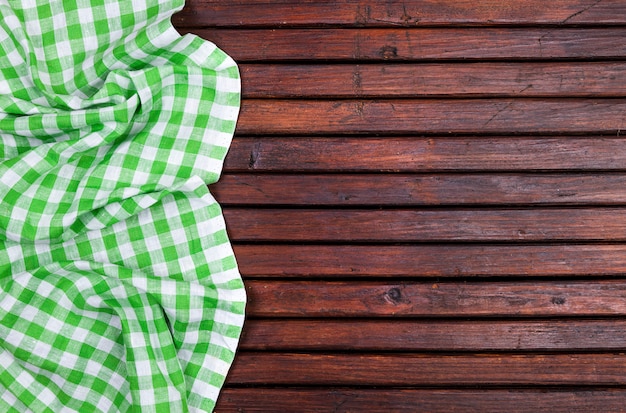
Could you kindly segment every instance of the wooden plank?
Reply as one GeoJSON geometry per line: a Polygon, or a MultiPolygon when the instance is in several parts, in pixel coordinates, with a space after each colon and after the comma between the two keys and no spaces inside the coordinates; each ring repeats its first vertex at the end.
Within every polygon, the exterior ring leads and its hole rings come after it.
{"type": "Polygon", "coordinates": [[[315,281],[256,281],[248,280],[246,285],[249,296],[248,315],[254,317],[383,317],[394,316],[411,317],[534,316],[622,316],[626,314],[626,283],[622,281],[553,282],[547,281],[521,282],[437,282],[423,283],[406,281],[372,282],[357,281],[345,282],[315,281]]]}
{"type": "Polygon", "coordinates": [[[597,171],[601,170],[626,171],[626,139],[615,137],[488,137],[480,136],[467,138],[447,137],[426,138],[422,137],[327,137],[321,138],[309,137],[305,139],[284,137],[235,138],[225,161],[225,172],[255,171],[308,172],[376,172],[381,171],[404,172],[426,172],[449,171],[457,172],[478,171],[505,171],[572,170],[597,171]]]}
{"type": "Polygon", "coordinates": [[[346,320],[326,319],[285,321],[276,319],[260,320],[253,319],[246,322],[240,346],[242,350],[298,351],[440,351],[444,352],[467,351],[617,351],[622,350],[626,341],[626,320],[578,320],[556,321],[552,320],[530,321],[459,321],[439,320],[435,321],[413,320],[346,320]]]}
{"type": "Polygon", "coordinates": [[[626,241],[626,208],[562,209],[551,208],[517,209],[397,210],[379,210],[271,209],[229,208],[223,209],[232,241],[347,242],[409,242],[478,241],[482,242],[499,241],[517,242],[540,241],[626,241]]]}
{"type": "Polygon", "coordinates": [[[403,97],[407,98],[452,96],[464,97],[623,97],[626,92],[626,63],[592,62],[579,63],[570,62],[566,63],[481,63],[447,64],[414,64],[392,65],[387,64],[357,65],[284,65],[250,64],[241,66],[244,98],[296,98],[300,97],[327,98],[380,97],[403,97]]]}
{"type": "Polygon", "coordinates": [[[438,355],[434,356],[406,354],[393,355],[345,354],[282,354],[240,352],[226,381],[231,385],[257,384],[272,385],[314,385],[325,386],[334,385],[405,386],[444,385],[448,386],[479,385],[621,385],[626,384],[626,356],[621,354],[533,355],[458,355],[454,356],[438,355]]]}
{"type": "Polygon", "coordinates": [[[301,175],[260,175],[240,174],[236,175],[224,175],[211,189],[219,202],[224,205],[331,205],[342,206],[375,205],[414,206],[447,205],[613,205],[626,203],[626,174],[446,174],[424,175],[387,174],[301,175]]]}
{"type": "Polygon", "coordinates": [[[393,133],[436,134],[459,133],[603,133],[616,135],[625,127],[626,99],[504,99],[480,100],[465,99],[445,100],[349,100],[331,101],[309,100],[282,100],[248,99],[243,101],[237,128],[239,134],[278,134],[393,133]]]}
{"type": "Polygon", "coordinates": [[[541,24],[557,25],[574,24],[626,24],[626,5],[619,1],[583,0],[553,0],[549,6],[538,0],[528,0],[521,2],[514,0],[489,0],[478,2],[467,0],[450,0],[443,2],[435,0],[409,1],[394,0],[379,2],[346,0],[334,1],[309,1],[285,0],[268,2],[261,0],[242,0],[227,2],[204,0],[194,0],[189,2],[182,12],[174,16],[173,22],[179,26],[251,27],[331,25],[344,27],[357,26],[383,27],[387,26],[480,25],[541,24]]]}
{"type": "Polygon", "coordinates": [[[581,277],[619,276],[626,273],[626,245],[587,244],[543,245],[398,245],[391,246],[379,245],[246,245],[236,244],[234,248],[240,270],[246,278],[283,277],[287,278],[378,277],[429,277],[438,278],[461,277],[492,277],[515,276],[534,277],[543,276],[566,277],[581,277]]]}
{"type": "Polygon", "coordinates": [[[547,390],[510,389],[504,390],[487,390],[393,389],[357,389],[335,388],[316,389],[270,388],[224,388],[217,404],[216,412],[246,413],[275,411],[308,413],[329,412],[341,413],[360,412],[385,413],[391,412],[406,413],[424,412],[433,413],[465,413],[470,412],[493,413],[534,413],[547,410],[552,413],[587,413],[597,411],[600,405],[603,412],[626,412],[626,391],[609,389],[547,390]]]}
{"type": "Polygon", "coordinates": [[[226,51],[239,63],[248,62],[341,61],[400,61],[465,60],[488,59],[493,60],[530,59],[534,60],[571,59],[622,59],[626,52],[622,28],[500,28],[496,29],[482,28],[469,28],[429,29],[413,28],[409,29],[364,29],[342,30],[314,29],[247,30],[211,29],[180,30],[184,33],[192,32],[215,43],[226,51]]]}

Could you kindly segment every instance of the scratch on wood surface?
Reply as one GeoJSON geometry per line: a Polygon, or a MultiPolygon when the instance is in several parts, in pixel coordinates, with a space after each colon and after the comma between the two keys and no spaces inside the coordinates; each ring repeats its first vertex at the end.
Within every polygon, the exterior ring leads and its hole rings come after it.
{"type": "Polygon", "coordinates": [[[354,70],[352,77],[353,93],[358,96],[362,96],[362,79],[360,69],[358,65],[357,65],[354,70]]]}
{"type": "Polygon", "coordinates": [[[356,103],[355,108],[355,113],[361,118],[365,117],[364,116],[365,103],[360,101],[356,103]]]}
{"type": "Polygon", "coordinates": [[[356,60],[362,57],[361,50],[361,41],[362,43],[361,34],[357,32],[354,38],[354,52],[353,56],[356,60]]]}
{"type": "Polygon", "coordinates": [[[369,5],[365,5],[362,10],[361,5],[357,5],[356,11],[355,22],[356,25],[361,26],[366,25],[371,19],[371,9],[369,5]]]}
{"type": "MultiPolygon", "coordinates": [[[[572,14],[560,22],[561,25],[566,23],[572,19],[586,12],[599,4],[605,0],[596,0],[595,2],[588,6],[572,14]]],[[[538,38],[539,46],[539,51],[540,57],[543,57],[543,45],[542,41],[548,36],[552,34],[555,30],[548,30],[545,34],[538,38]]]]}
{"type": "Polygon", "coordinates": [[[258,160],[260,152],[261,147],[260,149],[261,144],[256,142],[250,153],[248,165],[249,170],[250,169],[254,169],[258,160]]]}
{"type": "Polygon", "coordinates": [[[402,14],[401,19],[407,26],[411,23],[415,23],[416,24],[418,23],[420,19],[416,17],[414,17],[408,14],[406,4],[402,4],[403,10],[403,16],[402,14]]]}
{"type": "Polygon", "coordinates": [[[564,24],[575,17],[576,17],[584,13],[590,9],[594,7],[603,1],[604,0],[597,0],[595,2],[579,11],[576,12],[569,16],[560,23],[564,24]]]}
{"type": "Polygon", "coordinates": [[[618,125],[617,134],[615,134],[619,137],[621,135],[621,131],[624,129],[625,125],[626,118],[626,114],[625,112],[622,116],[620,123],[619,127],[618,125]]]}
{"type": "Polygon", "coordinates": [[[483,127],[487,126],[490,122],[491,122],[501,113],[509,108],[513,103],[512,101],[511,101],[502,108],[497,111],[494,115],[483,124],[483,127]]]}
{"type": "Polygon", "coordinates": [[[518,94],[520,94],[533,87],[533,85],[532,84],[528,84],[519,91],[518,94]]]}

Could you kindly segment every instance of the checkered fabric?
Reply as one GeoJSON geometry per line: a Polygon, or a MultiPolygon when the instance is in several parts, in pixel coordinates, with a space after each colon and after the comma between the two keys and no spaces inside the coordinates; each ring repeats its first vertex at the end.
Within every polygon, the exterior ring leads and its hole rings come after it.
{"type": "Polygon", "coordinates": [[[206,186],[218,179],[235,126],[240,100],[240,84],[236,63],[211,43],[192,35],[180,36],[171,25],[170,16],[183,6],[182,0],[0,0],[0,412],[164,412],[211,411],[232,362],[243,322],[245,294],[220,209],[206,186]]]}

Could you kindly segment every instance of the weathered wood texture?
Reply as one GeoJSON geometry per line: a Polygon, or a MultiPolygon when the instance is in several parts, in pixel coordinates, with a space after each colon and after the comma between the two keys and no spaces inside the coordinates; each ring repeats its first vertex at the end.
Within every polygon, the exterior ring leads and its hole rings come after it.
{"type": "Polygon", "coordinates": [[[248,278],[296,278],[311,279],[330,278],[334,279],[367,278],[426,278],[513,277],[560,277],[567,278],[621,276],[626,273],[626,244],[524,244],[504,245],[500,244],[394,245],[349,245],[237,244],[235,251],[242,273],[248,278]]]}
{"type": "Polygon", "coordinates": [[[419,97],[442,97],[446,96],[481,97],[623,97],[626,91],[626,63],[492,63],[393,65],[384,64],[328,65],[273,65],[253,64],[241,66],[242,81],[249,86],[244,91],[244,98],[296,98],[304,96],[312,98],[352,98],[356,96],[365,98],[396,97],[410,98],[419,97]],[[322,80],[327,87],[319,87],[322,80]]]}
{"type": "Polygon", "coordinates": [[[486,320],[477,321],[437,320],[437,321],[405,319],[394,320],[334,319],[321,319],[286,320],[268,318],[249,320],[240,345],[241,350],[306,351],[344,351],[348,350],[371,351],[433,352],[460,352],[531,351],[535,352],[552,351],[568,352],[601,350],[623,351],[626,338],[626,321],[617,319],[605,320],[486,320]]]}
{"type": "Polygon", "coordinates": [[[508,316],[512,317],[529,316],[624,316],[626,312],[626,285],[623,281],[549,282],[442,282],[421,283],[405,281],[388,282],[268,281],[247,281],[250,298],[248,312],[249,316],[276,317],[386,317],[487,317],[508,316]]]}
{"type": "Polygon", "coordinates": [[[506,136],[486,137],[480,135],[462,138],[441,136],[427,138],[419,137],[311,137],[301,138],[279,137],[261,137],[239,138],[234,141],[225,163],[225,171],[230,172],[351,172],[411,172],[526,171],[556,170],[597,171],[626,171],[626,139],[619,137],[524,137],[506,136]]]}
{"type": "Polygon", "coordinates": [[[620,385],[626,378],[626,356],[622,354],[561,354],[557,355],[495,354],[448,355],[396,354],[319,354],[244,352],[239,355],[230,374],[230,384],[296,385],[304,383],[323,386],[352,386],[356,385],[383,386],[415,386],[528,385],[533,385],[539,382],[545,385],[620,385]]]}
{"type": "Polygon", "coordinates": [[[404,242],[503,242],[582,241],[626,241],[626,208],[514,209],[454,209],[368,210],[290,209],[284,208],[268,209],[230,208],[225,211],[225,217],[230,223],[230,233],[233,241],[308,242],[377,242],[381,243],[404,242]]]}
{"type": "Polygon", "coordinates": [[[317,134],[362,134],[366,133],[407,134],[429,134],[534,133],[600,133],[616,135],[626,128],[626,99],[509,99],[468,100],[464,99],[408,100],[281,100],[251,99],[245,100],[242,105],[238,129],[241,134],[307,134],[313,132],[317,134]]]}
{"type": "Polygon", "coordinates": [[[579,60],[602,59],[621,59],[626,51],[626,45],[623,41],[623,29],[619,28],[497,28],[473,28],[461,29],[454,27],[437,29],[410,28],[332,30],[326,29],[235,30],[195,29],[180,30],[184,33],[192,32],[210,39],[231,53],[233,57],[241,62],[281,63],[299,61],[324,63],[329,61],[396,62],[446,61],[451,60],[496,60],[503,61],[520,60],[551,61],[557,59],[579,60]]]}
{"type": "Polygon", "coordinates": [[[391,0],[375,2],[362,0],[314,1],[283,0],[270,2],[262,0],[242,0],[225,2],[216,0],[191,2],[182,13],[175,17],[175,22],[181,26],[213,26],[218,27],[241,26],[267,26],[272,27],[310,25],[335,25],[343,27],[358,26],[400,26],[440,25],[444,26],[465,24],[470,25],[486,25],[547,24],[555,25],[578,24],[626,24],[626,5],[618,0],[599,1],[595,0],[553,0],[548,8],[541,0],[529,0],[522,2],[514,0],[489,0],[478,2],[470,0],[449,0],[445,2],[434,0],[410,1],[391,0]]]}
{"type": "Polygon", "coordinates": [[[493,413],[534,413],[547,410],[552,413],[587,413],[597,411],[599,406],[602,411],[611,412],[625,412],[626,408],[623,404],[626,394],[624,390],[580,390],[534,391],[525,389],[521,390],[463,390],[363,389],[334,388],[321,390],[311,389],[241,388],[243,389],[226,389],[222,394],[218,411],[224,412],[266,412],[270,411],[311,413],[318,412],[335,412],[339,413],[360,412],[386,413],[390,412],[413,413],[417,411],[433,413],[465,413],[470,412],[493,413]]]}
{"type": "Polygon", "coordinates": [[[323,205],[370,206],[391,204],[399,206],[469,205],[616,205],[626,204],[626,175],[622,173],[594,174],[484,174],[440,174],[390,174],[288,175],[273,174],[268,175],[232,174],[224,176],[218,184],[212,187],[214,194],[223,205],[323,205]]]}
{"type": "Polygon", "coordinates": [[[240,63],[243,97],[241,116],[221,180],[210,188],[223,207],[229,233],[249,295],[248,316],[237,358],[217,406],[216,412],[538,412],[626,412],[626,140],[626,2],[615,0],[558,0],[551,2],[504,0],[337,1],[191,0],[175,20],[178,30],[212,40],[240,63]]]}

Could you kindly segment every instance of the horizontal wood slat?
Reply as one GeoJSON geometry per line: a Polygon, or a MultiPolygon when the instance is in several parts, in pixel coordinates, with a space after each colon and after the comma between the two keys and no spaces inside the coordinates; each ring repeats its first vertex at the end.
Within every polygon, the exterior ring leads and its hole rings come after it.
{"type": "Polygon", "coordinates": [[[244,98],[298,98],[303,96],[318,98],[385,97],[439,97],[443,96],[466,97],[564,97],[623,97],[626,93],[626,63],[496,63],[387,65],[383,64],[361,65],[243,65],[241,69],[244,98]]]}
{"type": "Polygon", "coordinates": [[[225,175],[211,189],[220,203],[226,205],[335,205],[340,206],[363,205],[425,206],[432,205],[582,205],[613,205],[626,203],[626,174],[497,174],[470,174],[402,175],[398,174],[288,175],[243,175],[225,175]]]}
{"type": "Polygon", "coordinates": [[[327,320],[270,320],[248,320],[240,346],[242,350],[323,351],[439,351],[443,352],[468,351],[607,351],[623,350],[626,339],[626,320],[513,321],[379,320],[327,320]]]}
{"type": "Polygon", "coordinates": [[[391,355],[290,354],[254,353],[241,352],[236,360],[227,380],[229,384],[246,384],[291,385],[302,383],[313,385],[340,385],[403,386],[445,385],[450,386],[469,385],[623,385],[626,381],[626,356],[618,354],[544,355],[462,355],[451,356],[391,355]]]}
{"type": "Polygon", "coordinates": [[[197,29],[182,32],[192,32],[212,41],[241,63],[254,61],[268,63],[272,62],[281,63],[299,61],[325,62],[330,61],[436,61],[476,59],[502,60],[521,59],[543,60],[562,59],[624,59],[626,52],[622,28],[558,28],[438,29],[414,29],[355,29],[349,30],[303,29],[298,30],[282,29],[261,30],[197,29]]]}
{"type": "Polygon", "coordinates": [[[241,273],[248,278],[283,277],[464,277],[523,276],[528,277],[549,276],[575,277],[584,276],[617,276],[626,274],[626,245],[462,245],[396,245],[392,246],[326,245],[233,245],[241,273]]]}
{"type": "Polygon", "coordinates": [[[308,172],[392,171],[396,172],[451,171],[455,172],[476,171],[583,170],[588,171],[609,170],[626,171],[626,139],[613,137],[493,137],[476,136],[464,138],[438,137],[434,138],[414,137],[346,137],[302,138],[280,137],[235,138],[224,164],[225,172],[263,171],[308,172]]]}
{"type": "Polygon", "coordinates": [[[279,100],[249,99],[243,101],[238,126],[239,134],[274,134],[395,133],[436,134],[459,133],[507,133],[513,130],[517,133],[604,133],[615,135],[626,128],[626,99],[575,99],[551,100],[529,99],[457,100],[386,100],[382,101],[362,100],[340,101],[279,100]]]}
{"type": "Polygon", "coordinates": [[[470,412],[493,413],[535,413],[541,411],[549,411],[553,413],[589,413],[597,410],[599,405],[604,412],[626,412],[623,402],[626,398],[626,390],[575,390],[537,391],[513,389],[507,390],[465,390],[359,389],[332,388],[328,389],[293,389],[277,388],[271,389],[237,388],[226,388],[221,395],[216,412],[244,412],[248,413],[273,411],[306,413],[329,412],[341,413],[362,412],[389,413],[387,412],[412,413],[416,411],[434,413],[465,413],[470,412]]]}
{"type": "Polygon", "coordinates": [[[564,209],[515,209],[405,210],[329,210],[257,209],[229,208],[224,211],[231,237],[235,241],[383,242],[494,241],[525,242],[529,241],[626,241],[626,208],[564,209]]]}
{"type": "Polygon", "coordinates": [[[471,283],[437,282],[423,283],[403,281],[391,282],[373,282],[354,281],[348,282],[312,281],[263,281],[249,280],[247,286],[249,295],[248,314],[257,317],[372,317],[395,316],[411,317],[532,316],[626,316],[626,283],[622,281],[573,282],[477,282],[471,283]]]}
{"type": "Polygon", "coordinates": [[[490,0],[478,2],[467,0],[450,0],[443,2],[435,0],[409,1],[394,0],[378,2],[360,0],[322,1],[311,1],[283,0],[279,1],[245,0],[225,2],[207,0],[192,2],[187,5],[183,11],[174,17],[174,22],[179,26],[211,26],[226,27],[339,25],[343,27],[356,26],[377,26],[457,25],[546,24],[556,25],[575,24],[626,24],[626,5],[618,1],[584,0],[553,0],[548,8],[545,3],[538,0],[528,0],[521,2],[514,0],[490,0]]]}

